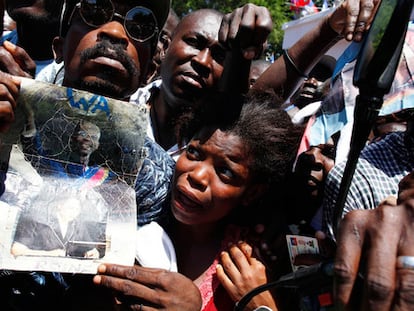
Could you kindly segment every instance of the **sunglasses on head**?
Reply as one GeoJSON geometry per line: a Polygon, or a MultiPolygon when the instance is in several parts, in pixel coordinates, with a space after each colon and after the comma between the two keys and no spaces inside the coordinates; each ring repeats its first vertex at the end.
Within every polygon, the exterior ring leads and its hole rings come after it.
{"type": "Polygon", "coordinates": [[[85,23],[90,26],[96,28],[112,21],[115,17],[123,20],[124,27],[129,37],[139,42],[144,42],[158,35],[158,24],[153,12],[149,9],[145,7],[139,6],[134,7],[127,12],[125,16],[115,12],[115,8],[113,2],[110,0],[81,0],[75,7],[69,18],[68,25],[70,24],[76,9],[79,9],[80,16],[85,23]]]}

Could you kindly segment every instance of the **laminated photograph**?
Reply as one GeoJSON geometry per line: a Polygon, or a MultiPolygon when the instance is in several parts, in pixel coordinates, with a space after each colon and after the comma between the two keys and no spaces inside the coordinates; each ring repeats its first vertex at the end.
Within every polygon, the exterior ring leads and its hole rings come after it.
{"type": "Polygon", "coordinates": [[[80,273],[96,273],[98,264],[106,262],[132,266],[134,262],[135,252],[136,212],[135,181],[145,155],[143,148],[147,125],[147,110],[139,106],[86,92],[27,79],[23,79],[15,115],[16,119],[11,129],[0,136],[0,164],[3,169],[7,168],[6,190],[0,198],[0,269],[31,271],[46,271],[80,273]]]}

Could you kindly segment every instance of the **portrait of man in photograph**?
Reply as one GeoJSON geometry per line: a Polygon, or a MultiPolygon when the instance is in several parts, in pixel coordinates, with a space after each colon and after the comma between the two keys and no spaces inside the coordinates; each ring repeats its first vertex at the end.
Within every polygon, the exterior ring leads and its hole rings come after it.
{"type": "Polygon", "coordinates": [[[39,203],[21,213],[16,226],[14,238],[11,249],[12,256],[38,256],[61,257],[72,257],[90,259],[97,259],[101,258],[105,255],[106,247],[106,226],[105,217],[102,217],[102,207],[100,210],[100,216],[96,214],[95,220],[92,220],[91,210],[85,211],[85,207],[91,206],[92,202],[88,201],[85,197],[76,193],[71,192],[60,194],[53,198],[44,206],[43,200],[40,200],[42,207],[39,203]]]}

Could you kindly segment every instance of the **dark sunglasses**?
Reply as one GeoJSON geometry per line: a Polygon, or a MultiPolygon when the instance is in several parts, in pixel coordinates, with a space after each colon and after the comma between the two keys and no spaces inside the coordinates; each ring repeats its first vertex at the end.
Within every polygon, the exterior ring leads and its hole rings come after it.
{"type": "Polygon", "coordinates": [[[116,17],[124,21],[124,27],[129,37],[139,42],[144,42],[159,34],[158,24],[153,12],[149,9],[141,6],[137,6],[128,11],[125,16],[115,12],[115,8],[113,2],[110,0],[81,0],[75,7],[70,16],[68,23],[69,26],[70,24],[76,9],[79,9],[80,16],[85,23],[90,26],[96,28],[112,21],[116,17]]]}

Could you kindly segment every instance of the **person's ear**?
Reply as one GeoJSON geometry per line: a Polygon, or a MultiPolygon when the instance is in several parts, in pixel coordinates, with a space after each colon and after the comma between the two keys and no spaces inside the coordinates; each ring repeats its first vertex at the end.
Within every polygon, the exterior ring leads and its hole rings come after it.
{"type": "Polygon", "coordinates": [[[268,189],[268,185],[264,183],[258,183],[252,185],[246,190],[242,203],[244,206],[248,206],[262,197],[268,189]]]}
{"type": "Polygon", "coordinates": [[[161,42],[162,43],[162,47],[160,51],[160,57],[161,63],[164,60],[165,56],[171,42],[171,38],[169,36],[165,36],[161,42]]]}
{"type": "Polygon", "coordinates": [[[54,58],[56,63],[60,63],[64,60],[63,56],[64,44],[64,38],[59,36],[58,36],[54,38],[52,42],[52,47],[54,55],[54,58]]]}

